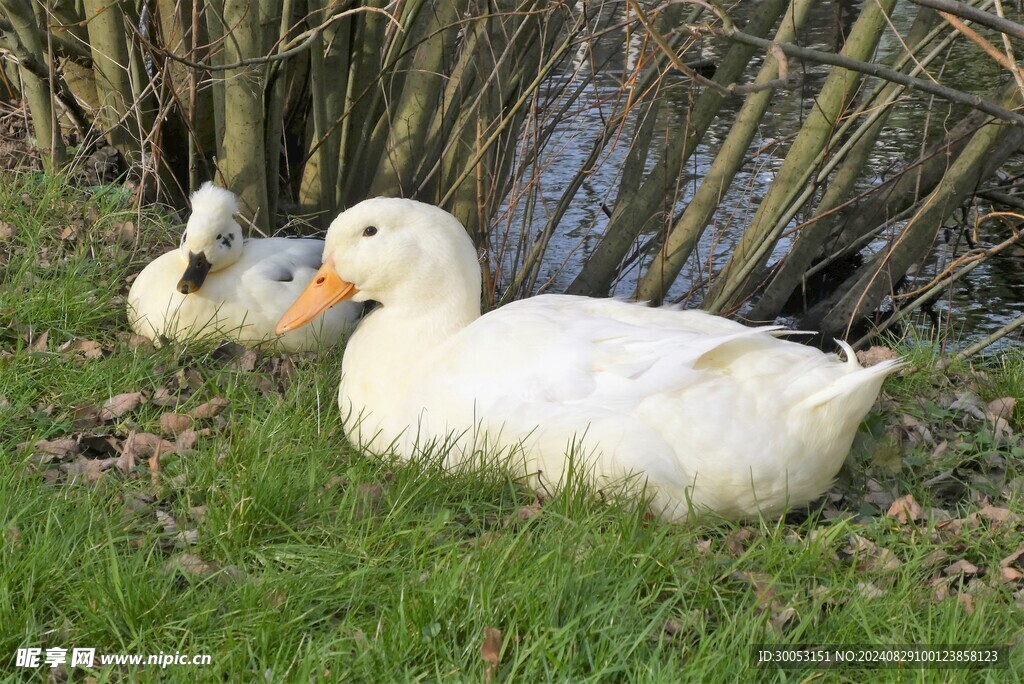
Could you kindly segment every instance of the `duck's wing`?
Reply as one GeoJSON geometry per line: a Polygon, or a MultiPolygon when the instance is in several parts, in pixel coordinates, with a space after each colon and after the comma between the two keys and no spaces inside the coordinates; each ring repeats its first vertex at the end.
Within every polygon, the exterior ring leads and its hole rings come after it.
{"type": "Polygon", "coordinates": [[[245,247],[246,255],[251,257],[251,264],[246,271],[246,278],[252,280],[263,280],[269,283],[294,283],[302,290],[322,263],[323,241],[303,238],[270,238],[266,239],[248,241],[245,247]]]}
{"type": "Polygon", "coordinates": [[[483,316],[458,334],[441,358],[433,381],[458,383],[454,390],[499,402],[513,399],[549,404],[588,404],[592,409],[625,410],[652,396],[675,392],[708,379],[716,372],[726,372],[731,356],[724,351],[732,347],[732,357],[758,345],[757,340],[778,343],[771,333],[777,328],[751,328],[700,312],[649,308],[612,300],[557,295],[536,297],[516,302],[483,316]]]}

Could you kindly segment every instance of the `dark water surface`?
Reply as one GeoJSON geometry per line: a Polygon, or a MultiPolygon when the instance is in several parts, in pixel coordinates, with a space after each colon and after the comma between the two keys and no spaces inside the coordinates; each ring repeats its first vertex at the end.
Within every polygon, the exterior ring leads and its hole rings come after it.
{"type": "MultiPolygon", "coordinates": [[[[742,172],[736,176],[698,247],[670,292],[670,299],[696,306],[704,293],[703,284],[709,271],[721,268],[781,166],[793,134],[797,132],[827,73],[827,68],[790,61],[790,69],[800,71],[804,83],[794,91],[777,91],[755,138],[742,172]]],[[[536,165],[539,193],[531,210],[527,201],[514,201],[504,217],[506,240],[492,243],[495,262],[503,264],[502,273],[511,273],[515,246],[524,230],[533,236],[543,230],[550,212],[585,160],[613,107],[608,102],[618,92],[623,73],[631,70],[639,53],[642,35],[636,32],[623,55],[622,36],[612,33],[596,46],[595,61],[609,60],[608,65],[558,123],[556,135],[536,165]]],[[[938,337],[928,317],[917,312],[911,318],[920,337],[939,338],[953,348],[971,343],[1024,313],[1024,249],[1023,245],[993,258],[953,284],[933,308],[939,317],[938,337]]],[[[561,292],[569,285],[596,245],[608,221],[601,204],[614,206],[633,122],[629,122],[619,143],[607,146],[601,161],[581,186],[545,254],[534,291],[561,292]]],[[[966,111],[906,90],[903,104],[891,113],[861,185],[863,190],[897,172],[901,161],[915,157],[923,144],[941,138],[946,130],[957,123],[966,111]]],[[[993,209],[984,203],[949,220],[919,276],[908,278],[907,289],[922,287],[937,270],[968,250],[964,234],[969,229],[981,247],[991,246],[1008,238],[1010,229],[1005,222],[975,220],[993,209]]],[[[983,95],[1010,77],[992,61],[962,39],[946,58],[939,57],[930,68],[948,85],[983,95]]],[[[689,160],[677,193],[676,211],[686,206],[729,130],[733,118],[727,110],[716,119],[695,154],[689,160]]],[[[661,107],[656,128],[663,137],[683,128],[691,93],[687,79],[672,73],[665,82],[666,105],[661,107]]],[[[801,45],[836,52],[836,4],[823,1],[813,12],[800,39],[801,45]]],[[[633,293],[640,269],[635,261],[620,277],[613,293],[628,297],[633,293]]],[[[917,8],[907,3],[898,3],[893,25],[904,36],[917,8]]],[[[587,56],[583,52],[559,77],[574,83],[581,73],[589,74],[587,56]]],[[[882,56],[901,49],[895,33],[888,31],[878,46],[882,56]]],[[[709,42],[685,58],[717,58],[716,47],[709,42]]],[[[1024,166],[1018,158],[1004,170],[1011,175],[1024,174],[1024,166]]],[[[773,261],[785,254],[790,242],[784,237],[774,250],[773,261]]],[[[1012,3],[1005,3],[1009,19],[1022,19],[1012,3]]],[[[737,97],[726,106],[735,113],[743,102],[737,97]]],[[[1022,339],[1019,330],[1000,346],[1022,339]]],[[[879,250],[886,243],[880,239],[870,247],[879,250]]],[[[733,11],[734,18],[742,18],[743,7],[733,11]]],[[[653,237],[641,234],[638,245],[653,237]]]]}

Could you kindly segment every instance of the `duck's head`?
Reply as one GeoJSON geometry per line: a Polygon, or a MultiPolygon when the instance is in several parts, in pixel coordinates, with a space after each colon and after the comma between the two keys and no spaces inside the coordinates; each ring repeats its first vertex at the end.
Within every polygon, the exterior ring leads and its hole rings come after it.
{"type": "Polygon", "coordinates": [[[200,289],[208,273],[218,271],[236,262],[241,256],[243,239],[241,227],[233,218],[238,212],[238,200],[234,193],[207,182],[192,195],[192,212],[185,231],[180,249],[181,256],[187,266],[177,285],[177,290],[183,294],[194,293],[200,289]]]}
{"type": "Polygon", "coordinates": [[[405,307],[425,310],[441,308],[471,317],[479,316],[480,307],[481,272],[475,247],[461,223],[453,216],[440,208],[408,199],[376,198],[363,201],[342,213],[332,222],[325,240],[323,265],[292,307],[283,315],[277,326],[278,334],[300,327],[334,304],[350,298],[358,302],[374,300],[384,307],[405,307]]]}

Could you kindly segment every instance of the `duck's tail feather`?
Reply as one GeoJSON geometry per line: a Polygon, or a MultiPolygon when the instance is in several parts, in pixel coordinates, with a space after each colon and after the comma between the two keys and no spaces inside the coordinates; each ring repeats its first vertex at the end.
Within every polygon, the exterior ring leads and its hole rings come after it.
{"type": "Polygon", "coordinates": [[[902,358],[887,360],[866,368],[860,366],[853,348],[844,341],[836,340],[844,352],[849,373],[839,377],[824,387],[802,400],[797,407],[807,410],[813,409],[840,398],[854,403],[859,399],[874,401],[886,377],[906,365],[906,361],[902,358]]]}

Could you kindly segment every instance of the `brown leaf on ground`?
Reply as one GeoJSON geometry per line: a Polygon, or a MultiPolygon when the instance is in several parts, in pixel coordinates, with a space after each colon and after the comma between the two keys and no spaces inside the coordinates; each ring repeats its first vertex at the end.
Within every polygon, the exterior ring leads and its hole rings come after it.
{"type": "Polygon", "coordinates": [[[540,498],[534,498],[533,502],[528,506],[520,507],[517,511],[516,516],[519,520],[524,521],[530,519],[542,511],[542,503],[540,498]]]}
{"type": "Polygon", "coordinates": [[[180,570],[185,574],[203,577],[210,577],[215,571],[211,564],[192,554],[186,553],[180,553],[168,560],[164,567],[166,571],[180,570]]]}
{"type": "Polygon", "coordinates": [[[355,492],[356,498],[356,502],[354,510],[354,518],[359,519],[367,517],[377,512],[381,509],[384,496],[384,489],[380,484],[374,483],[361,483],[356,488],[355,492]]]}
{"type": "Polygon", "coordinates": [[[30,349],[34,352],[41,352],[46,351],[49,331],[44,331],[31,342],[30,349]]]}
{"type": "Polygon", "coordinates": [[[1013,567],[1001,567],[999,576],[1001,581],[1005,583],[1013,583],[1018,582],[1024,577],[1024,573],[1013,567]]]}
{"type": "Polygon", "coordinates": [[[344,478],[339,475],[333,475],[323,487],[324,491],[328,491],[340,483],[344,482],[344,478]]]}
{"type": "Polygon", "coordinates": [[[978,567],[965,559],[961,559],[948,566],[943,570],[943,573],[948,576],[953,576],[957,575],[970,576],[976,575],[979,571],[978,567]]]}
{"type": "Polygon", "coordinates": [[[131,244],[135,242],[136,228],[134,222],[130,220],[120,224],[117,228],[116,235],[120,241],[126,244],[131,244]]]}
{"type": "Polygon", "coordinates": [[[162,432],[167,435],[176,436],[183,432],[191,427],[193,420],[191,416],[181,414],[174,412],[166,412],[159,418],[159,424],[162,432]]]}
{"type": "Polygon", "coordinates": [[[177,393],[172,393],[169,389],[162,387],[156,390],[151,400],[152,403],[158,406],[165,407],[176,408],[181,401],[177,393]]]}
{"type": "Polygon", "coordinates": [[[290,383],[295,370],[294,364],[290,358],[276,356],[269,359],[269,367],[271,376],[278,382],[281,387],[287,387],[290,383]]]}
{"type": "Polygon", "coordinates": [[[857,584],[858,594],[866,600],[870,600],[884,596],[886,592],[869,582],[858,582],[857,584]]]}
{"type": "Polygon", "coordinates": [[[54,460],[65,460],[79,453],[80,446],[77,440],[68,438],[61,438],[53,440],[38,440],[33,447],[33,452],[32,461],[38,465],[43,465],[54,460]]]}
{"type": "Polygon", "coordinates": [[[88,429],[102,424],[103,422],[100,418],[100,408],[92,404],[85,404],[75,407],[72,411],[71,417],[74,427],[81,429],[88,429]]]}
{"type": "Polygon", "coordinates": [[[881,346],[873,346],[866,350],[856,352],[856,356],[859,363],[866,368],[888,360],[895,360],[900,358],[898,354],[891,349],[881,346]]]}
{"type": "Polygon", "coordinates": [[[196,391],[202,387],[204,383],[202,375],[194,368],[182,368],[175,374],[174,379],[179,389],[186,389],[192,392],[196,391]]]}
{"type": "Polygon", "coordinates": [[[945,563],[948,558],[948,553],[941,549],[937,549],[927,555],[921,562],[922,567],[928,569],[934,568],[945,563]]]}
{"type": "Polygon", "coordinates": [[[784,607],[777,601],[777,593],[773,585],[773,579],[769,574],[752,571],[736,571],[731,574],[732,578],[750,585],[754,590],[759,612],[763,612],[767,610],[780,610],[784,607]]]}
{"type": "Polygon", "coordinates": [[[491,681],[499,664],[501,650],[503,642],[502,637],[502,632],[500,629],[491,627],[484,627],[484,639],[480,649],[481,656],[486,664],[485,679],[488,683],[491,681]]]}
{"type": "Polygon", "coordinates": [[[157,520],[163,529],[164,533],[173,537],[176,546],[181,547],[186,547],[194,545],[198,543],[199,539],[198,531],[194,529],[182,529],[175,518],[170,514],[163,510],[157,509],[156,514],[157,520]]]}
{"type": "Polygon", "coordinates": [[[229,367],[233,369],[245,372],[251,372],[255,370],[256,365],[258,358],[258,354],[253,348],[245,351],[241,356],[230,364],[229,367]]]}
{"type": "Polygon", "coordinates": [[[906,524],[909,522],[919,521],[922,517],[922,509],[912,494],[908,494],[894,501],[888,510],[887,515],[896,519],[901,523],[906,524]]]}
{"type": "Polygon", "coordinates": [[[123,444],[121,456],[118,461],[118,466],[125,472],[129,472],[139,461],[177,452],[176,445],[154,434],[131,431],[123,444]]]}
{"type": "Polygon", "coordinates": [[[859,571],[888,572],[900,567],[901,561],[893,552],[886,548],[877,546],[873,541],[853,533],[845,546],[840,550],[854,559],[859,571]]]}
{"type": "Polygon", "coordinates": [[[971,594],[965,593],[961,593],[957,595],[957,602],[964,606],[965,612],[969,615],[973,615],[974,611],[973,598],[971,594]]]}
{"type": "Polygon", "coordinates": [[[124,336],[123,340],[128,348],[133,350],[150,346],[152,345],[152,340],[144,336],[134,333],[129,333],[124,336]]]}
{"type": "Polygon", "coordinates": [[[1000,567],[1015,567],[1024,569],[1024,548],[1022,548],[1017,551],[1002,559],[999,563],[1000,567]]]}
{"type": "Polygon", "coordinates": [[[106,469],[104,466],[108,466],[113,463],[116,459],[90,459],[79,456],[73,462],[61,465],[61,470],[66,473],[72,481],[83,479],[87,482],[94,484],[102,478],[106,469]]]}
{"type": "Polygon", "coordinates": [[[1017,399],[1010,397],[1002,397],[989,402],[986,406],[986,410],[988,414],[989,420],[994,422],[998,419],[1009,420],[1013,416],[1017,403],[1017,399]]]}
{"type": "Polygon", "coordinates": [[[713,552],[712,548],[713,544],[711,539],[697,539],[694,544],[695,551],[703,556],[710,556],[713,552]]]}
{"type": "MultiPolygon", "coordinates": [[[[894,492],[883,486],[875,479],[869,478],[867,482],[868,493],[864,496],[864,500],[869,502],[877,506],[881,509],[888,509],[892,504],[896,498],[894,492]]],[[[892,460],[886,462],[882,462],[875,460],[876,465],[880,465],[893,472],[898,472],[902,466],[902,452],[892,460]]]]}
{"type": "MultiPolygon", "coordinates": [[[[175,440],[175,450],[180,453],[192,449],[197,441],[199,433],[195,430],[190,428],[185,430],[178,434],[175,440]]],[[[206,433],[206,431],[204,430],[200,432],[206,433]]]]}
{"type": "Polygon", "coordinates": [[[100,409],[99,414],[99,418],[104,421],[111,421],[127,413],[136,409],[146,401],[146,395],[142,392],[129,392],[116,395],[106,400],[100,409]]]}
{"type": "Polygon", "coordinates": [[[975,523],[982,518],[997,524],[1015,524],[1021,522],[1021,517],[1009,509],[1004,507],[998,507],[994,506],[989,503],[984,505],[981,509],[971,514],[968,519],[975,523]]]}
{"type": "Polygon", "coordinates": [[[14,548],[20,548],[22,544],[21,539],[22,534],[19,528],[14,524],[12,523],[7,526],[7,531],[6,535],[7,541],[14,548]]]}
{"type": "Polygon", "coordinates": [[[739,529],[731,531],[726,535],[724,542],[727,551],[732,555],[737,557],[743,555],[749,545],[750,540],[755,536],[753,530],[748,527],[743,527],[739,529]]]}
{"type": "Polygon", "coordinates": [[[202,404],[192,410],[189,414],[194,420],[201,420],[214,417],[224,408],[230,405],[230,401],[225,398],[220,397],[216,397],[202,404]]]}
{"type": "Polygon", "coordinates": [[[788,626],[796,621],[798,614],[795,608],[791,607],[786,607],[781,610],[774,612],[770,619],[770,623],[773,629],[779,634],[783,634],[788,626]]]}
{"type": "Polygon", "coordinates": [[[16,227],[12,224],[8,222],[4,221],[0,221],[0,240],[5,240],[10,238],[14,235],[16,231],[16,227]]]}
{"type": "Polygon", "coordinates": [[[92,340],[82,339],[78,339],[64,344],[57,350],[61,352],[69,352],[81,354],[85,359],[89,360],[102,358],[104,354],[104,348],[99,343],[92,340]]]}

